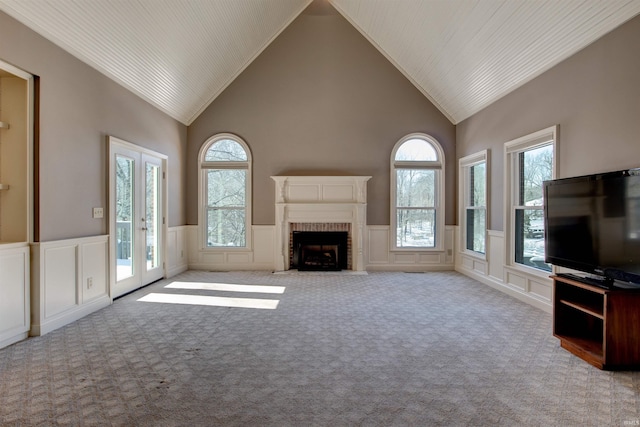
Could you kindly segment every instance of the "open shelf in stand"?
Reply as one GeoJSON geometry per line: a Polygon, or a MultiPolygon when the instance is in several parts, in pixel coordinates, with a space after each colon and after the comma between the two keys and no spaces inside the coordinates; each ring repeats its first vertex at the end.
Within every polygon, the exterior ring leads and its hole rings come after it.
{"type": "Polygon", "coordinates": [[[562,347],[591,364],[601,369],[637,369],[640,365],[640,326],[637,320],[640,316],[640,290],[618,288],[606,289],[564,277],[554,276],[553,334],[560,340],[562,347]]]}
{"type": "Polygon", "coordinates": [[[600,319],[604,319],[602,303],[598,306],[592,304],[588,304],[560,299],[560,303],[578,310],[590,315],[591,315],[600,319]]]}

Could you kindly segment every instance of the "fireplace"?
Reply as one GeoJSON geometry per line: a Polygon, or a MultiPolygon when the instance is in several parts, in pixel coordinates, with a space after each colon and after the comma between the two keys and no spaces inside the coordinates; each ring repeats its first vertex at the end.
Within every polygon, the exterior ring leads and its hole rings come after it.
{"type": "MultiPolygon", "coordinates": [[[[364,261],[366,214],[366,184],[371,176],[271,176],[276,183],[275,196],[275,271],[284,271],[294,267],[293,233],[298,231],[311,232],[343,232],[347,234],[346,250],[341,248],[337,243],[331,243],[332,247],[328,250],[324,244],[305,249],[305,253],[311,253],[312,257],[310,263],[316,268],[329,269],[324,264],[331,263],[334,256],[337,257],[338,269],[365,271],[364,261]],[[346,261],[342,260],[346,255],[346,261]]],[[[295,264],[299,264],[300,254],[296,254],[295,264]]]]}
{"type": "Polygon", "coordinates": [[[291,268],[296,268],[300,271],[336,271],[347,269],[348,265],[348,232],[324,232],[294,231],[292,234],[292,255],[291,268]]]}

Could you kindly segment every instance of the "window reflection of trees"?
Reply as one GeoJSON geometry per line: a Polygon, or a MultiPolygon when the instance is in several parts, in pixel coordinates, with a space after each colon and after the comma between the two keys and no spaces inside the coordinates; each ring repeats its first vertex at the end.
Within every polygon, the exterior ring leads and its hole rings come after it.
{"type": "Polygon", "coordinates": [[[543,182],[552,179],[553,167],[553,144],[548,144],[517,153],[517,169],[519,175],[518,183],[518,201],[515,207],[515,262],[548,271],[552,268],[544,262],[544,247],[543,243],[544,233],[543,211],[544,207],[543,192],[543,182]]]}
{"type": "Polygon", "coordinates": [[[245,247],[247,243],[247,195],[249,167],[249,156],[244,146],[237,141],[229,138],[223,138],[214,142],[205,152],[202,167],[205,171],[204,179],[205,193],[204,207],[205,211],[205,246],[210,247],[245,247]]]}
{"type": "Polygon", "coordinates": [[[485,253],[486,227],[486,163],[482,162],[469,167],[467,172],[468,186],[466,193],[467,200],[466,201],[466,249],[480,253],[485,253]]]}
{"type": "Polygon", "coordinates": [[[207,201],[208,221],[207,242],[208,246],[245,246],[245,196],[246,170],[233,169],[207,170],[207,201]]]}
{"type": "Polygon", "coordinates": [[[395,182],[394,218],[395,224],[395,247],[435,248],[436,244],[436,224],[439,194],[438,189],[442,160],[433,144],[425,138],[417,137],[410,137],[398,144],[393,157],[393,171],[395,182]]]}

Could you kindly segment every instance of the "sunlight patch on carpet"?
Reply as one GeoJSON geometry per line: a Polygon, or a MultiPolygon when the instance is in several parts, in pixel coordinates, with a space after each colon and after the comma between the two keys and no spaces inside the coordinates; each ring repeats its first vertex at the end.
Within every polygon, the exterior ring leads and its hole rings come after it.
{"type": "Polygon", "coordinates": [[[263,293],[278,294],[283,294],[286,288],[282,286],[246,285],[219,283],[191,282],[183,282],[175,281],[164,287],[167,288],[178,289],[201,290],[228,291],[233,292],[263,293]]]}
{"type": "Polygon", "coordinates": [[[197,305],[242,308],[271,309],[276,309],[280,300],[242,298],[235,298],[207,296],[175,294],[151,293],[137,300],[143,302],[163,303],[174,304],[197,305]]]}

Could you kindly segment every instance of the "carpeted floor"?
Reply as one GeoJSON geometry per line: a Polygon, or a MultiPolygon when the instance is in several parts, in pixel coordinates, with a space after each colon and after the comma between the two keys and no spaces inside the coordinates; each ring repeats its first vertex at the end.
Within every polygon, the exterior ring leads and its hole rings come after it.
{"type": "Polygon", "coordinates": [[[419,273],[372,273],[365,275],[307,273],[277,275],[266,272],[211,273],[191,271],[147,287],[115,301],[113,305],[43,337],[32,338],[0,350],[0,426],[64,425],[77,426],[502,426],[619,426],[640,424],[640,373],[600,371],[562,349],[551,333],[551,316],[455,272],[419,273]],[[208,286],[202,283],[261,285],[269,288],[208,286]]]}

